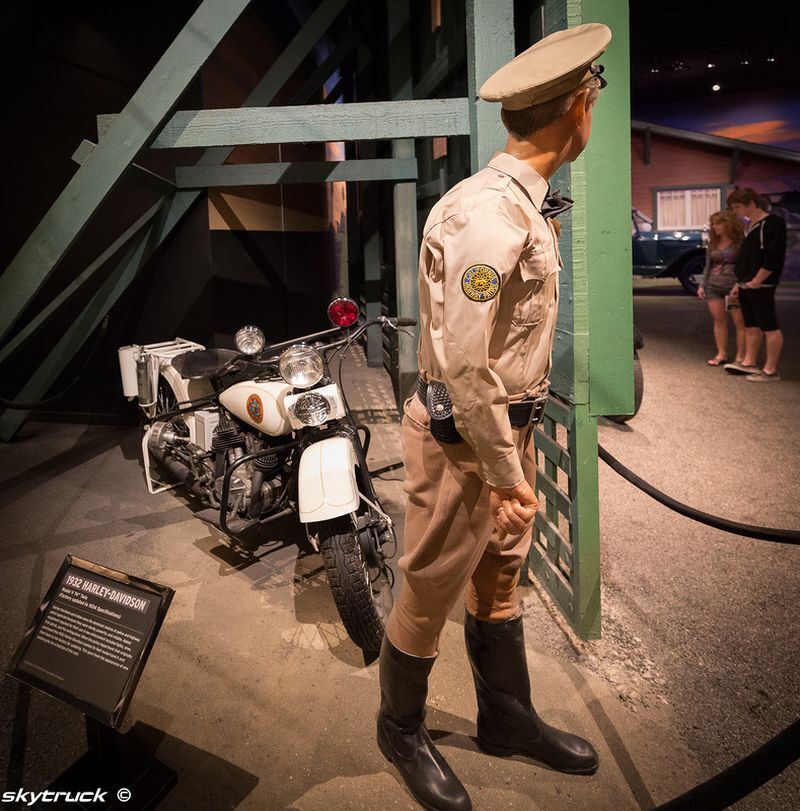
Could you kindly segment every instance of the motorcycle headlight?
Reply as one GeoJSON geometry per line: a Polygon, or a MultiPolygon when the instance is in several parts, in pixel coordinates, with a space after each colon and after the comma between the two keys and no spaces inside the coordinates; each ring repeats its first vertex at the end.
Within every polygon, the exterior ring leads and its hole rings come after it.
{"type": "Polygon", "coordinates": [[[265,345],[265,336],[262,330],[256,326],[252,325],[247,325],[238,330],[235,336],[235,345],[238,351],[243,354],[254,355],[261,351],[265,345]]]}
{"type": "Polygon", "coordinates": [[[287,383],[299,388],[309,388],[319,382],[324,373],[324,364],[319,352],[304,344],[297,344],[284,351],[279,360],[279,370],[281,375],[287,383]]]}
{"type": "Polygon", "coordinates": [[[309,392],[300,396],[294,405],[295,416],[303,423],[312,426],[324,424],[328,419],[331,411],[328,401],[322,396],[313,392],[309,392]]]}

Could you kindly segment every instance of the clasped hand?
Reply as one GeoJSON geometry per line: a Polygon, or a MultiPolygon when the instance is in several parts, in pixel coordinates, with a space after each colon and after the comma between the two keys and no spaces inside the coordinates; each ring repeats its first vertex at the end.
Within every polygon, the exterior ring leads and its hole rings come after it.
{"type": "Polygon", "coordinates": [[[526,480],[511,489],[490,487],[490,505],[499,539],[504,539],[506,535],[515,535],[521,533],[531,525],[538,509],[538,500],[532,488],[526,480]]]}

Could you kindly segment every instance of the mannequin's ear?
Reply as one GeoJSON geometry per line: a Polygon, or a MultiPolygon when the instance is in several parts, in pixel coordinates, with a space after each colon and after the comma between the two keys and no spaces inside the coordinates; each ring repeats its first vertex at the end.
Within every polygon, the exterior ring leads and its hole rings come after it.
{"type": "Polygon", "coordinates": [[[591,105],[590,100],[590,88],[584,88],[577,92],[569,109],[569,113],[575,126],[580,127],[588,113],[591,105]]]}

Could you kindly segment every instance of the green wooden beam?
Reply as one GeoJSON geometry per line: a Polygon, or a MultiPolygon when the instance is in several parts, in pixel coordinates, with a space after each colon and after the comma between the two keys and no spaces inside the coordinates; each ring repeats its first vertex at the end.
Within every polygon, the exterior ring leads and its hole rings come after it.
{"type": "Polygon", "coordinates": [[[6,336],[30,301],[60,261],[139,152],[146,146],[172,112],[178,101],[208,57],[248,4],[250,0],[204,0],[117,118],[106,136],[72,178],[0,278],[0,341],[6,336]]]}
{"type": "Polygon", "coordinates": [[[131,225],[122,235],[115,240],[55,298],[16,334],[0,348],[0,365],[18,352],[45,324],[51,315],[64,303],[115,254],[146,225],[151,222],[161,209],[164,203],[163,199],[154,205],[131,225]]]}
{"type": "MultiPolygon", "coordinates": [[[[347,104],[223,109],[177,112],[165,126],[152,144],[152,148],[169,148],[231,146],[247,144],[295,143],[366,140],[385,140],[396,138],[469,134],[469,116],[467,99],[446,99],[351,103],[347,104]]],[[[98,132],[116,120],[114,115],[102,115],[98,117],[98,132]]]]}
{"type": "MultiPolygon", "coordinates": [[[[136,276],[142,266],[178,223],[196,198],[196,194],[189,191],[177,191],[167,206],[161,206],[159,216],[146,228],[139,231],[103,283],[86,306],[57,342],[16,397],[21,402],[38,401],[44,397],[67,365],[81,348],[136,276]]],[[[27,418],[29,412],[18,410],[6,410],[0,418],[0,439],[10,441],[27,418]]]]}
{"type": "MultiPolygon", "coordinates": [[[[136,163],[132,163],[128,170],[133,172],[135,177],[142,185],[160,195],[170,195],[175,189],[175,184],[166,178],[143,167],[136,163]]],[[[72,155],[72,160],[80,165],[84,163],[96,146],[93,142],[84,139],[72,155]]]]}
{"type": "Polygon", "coordinates": [[[411,157],[387,159],[371,159],[344,161],[320,161],[253,164],[233,164],[218,166],[202,166],[176,167],[176,183],[179,188],[199,188],[227,186],[271,185],[347,181],[383,181],[412,180],[417,178],[417,163],[413,153],[411,157]]]}
{"type": "Polygon", "coordinates": [[[467,0],[466,9],[467,44],[467,68],[469,112],[471,169],[473,173],[484,167],[494,153],[503,148],[507,135],[500,119],[500,108],[498,104],[483,101],[478,95],[480,87],[494,72],[514,57],[514,0],[467,0]]]}

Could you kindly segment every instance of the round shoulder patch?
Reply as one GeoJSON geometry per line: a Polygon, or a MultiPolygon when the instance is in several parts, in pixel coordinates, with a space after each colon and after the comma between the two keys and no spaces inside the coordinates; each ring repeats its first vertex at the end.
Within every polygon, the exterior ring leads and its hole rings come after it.
{"type": "Polygon", "coordinates": [[[470,299],[477,302],[489,301],[496,296],[500,288],[500,277],[496,270],[490,266],[482,264],[477,264],[469,267],[463,274],[461,283],[463,292],[470,299]]]}

